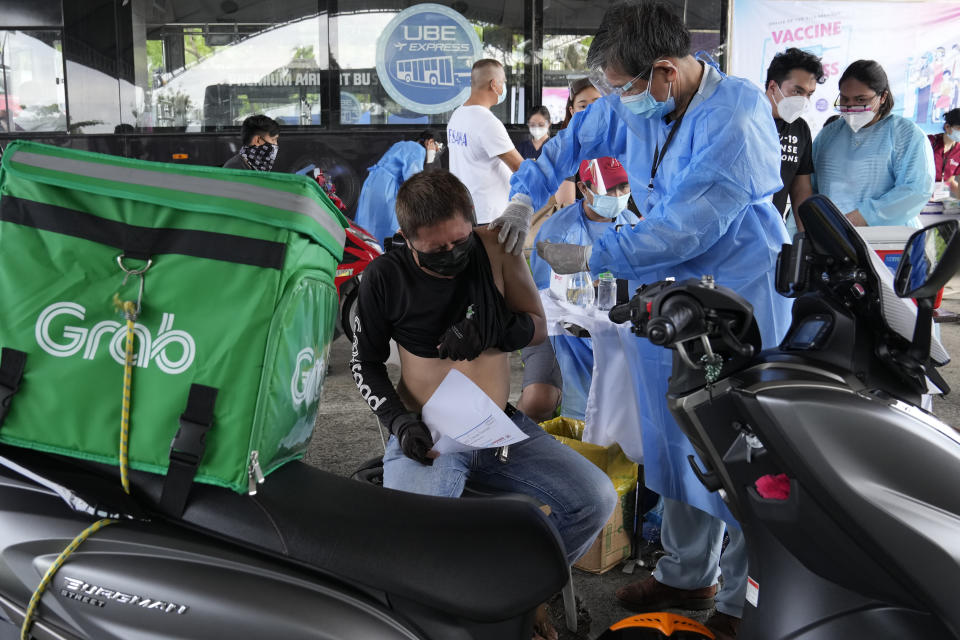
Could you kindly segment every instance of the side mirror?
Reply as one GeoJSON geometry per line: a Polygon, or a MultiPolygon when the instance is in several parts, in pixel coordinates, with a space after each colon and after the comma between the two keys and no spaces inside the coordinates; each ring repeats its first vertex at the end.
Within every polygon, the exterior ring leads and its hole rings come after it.
{"type": "Polygon", "coordinates": [[[933,298],[960,268],[960,238],[958,221],[952,220],[945,220],[920,230],[912,235],[906,245],[895,276],[895,293],[902,298],[914,298],[918,300],[933,298]]]}

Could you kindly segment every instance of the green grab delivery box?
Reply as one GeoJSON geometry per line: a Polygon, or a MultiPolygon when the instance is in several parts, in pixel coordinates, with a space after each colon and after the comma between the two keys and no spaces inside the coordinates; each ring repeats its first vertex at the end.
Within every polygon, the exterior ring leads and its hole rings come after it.
{"type": "Polygon", "coordinates": [[[7,364],[22,359],[22,377],[7,405],[0,431],[1,443],[118,465],[125,374],[127,321],[117,306],[120,301],[137,302],[129,420],[129,468],[172,475],[174,460],[193,464],[192,480],[247,492],[279,465],[302,456],[312,433],[337,307],[334,273],[343,253],[345,220],[314,181],[302,176],[148,162],[19,141],[9,144],[0,166],[0,342],[7,364]],[[199,409],[212,403],[212,416],[203,418],[199,409]]]}

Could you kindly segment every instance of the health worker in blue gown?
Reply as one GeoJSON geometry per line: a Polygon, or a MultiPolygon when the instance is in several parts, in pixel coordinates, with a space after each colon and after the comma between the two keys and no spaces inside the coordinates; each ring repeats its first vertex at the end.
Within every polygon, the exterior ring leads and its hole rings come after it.
{"type": "Polygon", "coordinates": [[[375,165],[369,168],[369,173],[362,187],[354,219],[355,223],[370,233],[377,241],[382,243],[399,229],[395,209],[396,195],[401,184],[415,174],[424,170],[425,163],[433,163],[438,149],[432,136],[424,138],[422,134],[420,142],[408,141],[398,142],[391,146],[375,165]]]}
{"type": "Polygon", "coordinates": [[[835,105],[842,119],[825,127],[813,142],[814,190],[830,198],[855,226],[906,226],[921,227],[918,216],[934,191],[935,168],[932,148],[925,134],[914,122],[891,113],[894,103],[887,76],[880,64],[872,60],[856,60],[844,71],[838,83],[840,92],[835,105]]]}
{"type": "MultiPolygon", "coordinates": [[[[548,143],[537,161],[525,161],[512,178],[512,201],[494,223],[508,251],[525,235],[524,223],[583,159],[606,156],[619,158],[628,171],[635,201],[643,218],[637,225],[608,231],[590,247],[567,244],[539,244],[538,253],[559,273],[611,270],[615,277],[651,283],[671,276],[679,280],[710,274],[752,302],[765,346],[774,347],[784,335],[790,320],[790,301],[775,293],[775,260],[788,234],[770,197],[781,189],[779,141],[766,96],[747,80],[726,76],[710,63],[689,55],[689,31],[667,5],[626,3],[609,8],[587,54],[593,80],[606,96],[578,115],[548,143]]],[[[674,606],[689,609],[718,609],[709,626],[723,633],[736,633],[746,591],[746,556],[741,532],[718,494],[708,492],[694,475],[686,459],[695,452],[668,412],[665,399],[671,367],[671,352],[638,338],[630,355],[640,406],[646,485],[665,497],[663,543],[667,553],[649,579],[618,589],[617,596],[627,607],[648,610],[674,606]],[[730,543],[718,565],[725,522],[730,524],[730,543]],[[724,588],[715,599],[720,571],[724,574],[724,588]]]]}
{"type": "MultiPolygon", "coordinates": [[[[626,171],[620,161],[607,157],[581,162],[578,175],[582,180],[576,184],[583,198],[553,214],[544,222],[536,236],[536,240],[583,245],[591,244],[612,227],[635,224],[639,219],[627,208],[630,195],[630,187],[626,171]]],[[[561,371],[562,387],[561,415],[585,421],[587,401],[592,381],[594,361],[592,340],[571,335],[550,335],[550,342],[561,371]]],[[[549,289],[553,274],[549,264],[534,252],[529,259],[536,287],[540,290],[549,289]]]]}

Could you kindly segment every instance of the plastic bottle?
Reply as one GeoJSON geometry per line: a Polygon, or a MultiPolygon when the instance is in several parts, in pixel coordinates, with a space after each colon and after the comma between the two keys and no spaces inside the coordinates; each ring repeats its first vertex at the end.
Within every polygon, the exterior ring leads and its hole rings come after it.
{"type": "Polygon", "coordinates": [[[611,273],[604,271],[599,277],[596,300],[596,305],[599,310],[609,310],[615,305],[616,297],[616,281],[611,273]]]}

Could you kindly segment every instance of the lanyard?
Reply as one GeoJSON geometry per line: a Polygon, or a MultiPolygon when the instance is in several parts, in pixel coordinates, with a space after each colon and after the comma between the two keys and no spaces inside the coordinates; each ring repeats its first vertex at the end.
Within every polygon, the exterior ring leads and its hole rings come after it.
{"type": "Polygon", "coordinates": [[[648,186],[648,191],[652,191],[654,186],[654,179],[668,148],[681,124],[683,117],[682,113],[675,121],[667,137],[662,150],[660,148],[658,143],[654,156],[651,171],[650,180],[648,186]]]}

